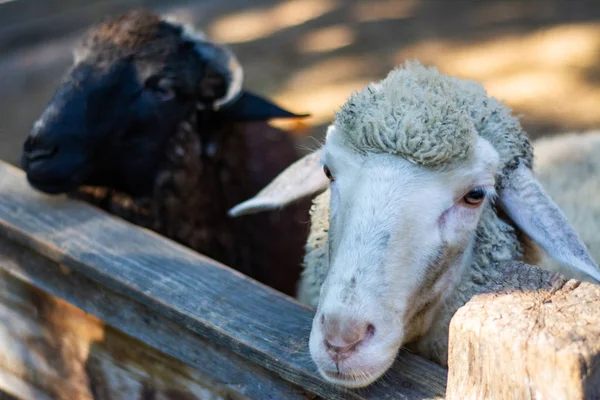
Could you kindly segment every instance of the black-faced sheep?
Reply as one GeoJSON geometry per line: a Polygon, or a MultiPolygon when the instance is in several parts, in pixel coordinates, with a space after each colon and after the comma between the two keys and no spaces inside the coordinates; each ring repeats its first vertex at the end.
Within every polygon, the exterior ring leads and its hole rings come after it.
{"type": "Polygon", "coordinates": [[[24,143],[22,166],[32,187],[48,193],[72,193],[132,222],[152,229],[286,293],[293,294],[300,270],[304,244],[308,230],[307,218],[310,202],[305,202],[280,212],[237,220],[228,218],[226,210],[255,193],[298,157],[292,138],[286,133],[269,125],[266,121],[272,118],[299,117],[242,89],[242,70],[233,54],[225,47],[212,43],[202,36],[146,10],[136,10],[109,20],[88,32],[75,52],[75,62],[24,143]]]}
{"type": "Polygon", "coordinates": [[[499,267],[504,261],[521,260],[536,264],[542,248],[556,261],[595,282],[600,281],[600,269],[573,228],[533,175],[533,152],[529,140],[511,111],[487,93],[479,83],[450,77],[414,62],[395,69],[384,80],[369,85],[346,102],[329,128],[323,148],[291,166],[255,197],[233,209],[231,215],[251,213],[288,204],[297,199],[323,192],[315,198],[311,216],[311,231],[306,247],[305,266],[298,298],[316,307],[309,344],[311,355],[324,378],[339,385],[357,387],[368,385],[387,371],[401,346],[409,343],[420,354],[442,364],[447,363],[449,322],[454,313],[474,295],[511,287],[499,267]]]}

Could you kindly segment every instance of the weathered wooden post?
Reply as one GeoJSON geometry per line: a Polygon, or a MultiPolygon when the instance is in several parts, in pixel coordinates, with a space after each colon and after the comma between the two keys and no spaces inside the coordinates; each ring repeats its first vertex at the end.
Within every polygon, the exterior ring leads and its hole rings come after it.
{"type": "Polygon", "coordinates": [[[455,314],[451,322],[447,400],[486,399],[600,399],[600,286],[567,279],[518,262],[513,262],[500,266],[507,287],[513,287],[510,291],[499,288],[498,292],[476,296],[455,314]]]}

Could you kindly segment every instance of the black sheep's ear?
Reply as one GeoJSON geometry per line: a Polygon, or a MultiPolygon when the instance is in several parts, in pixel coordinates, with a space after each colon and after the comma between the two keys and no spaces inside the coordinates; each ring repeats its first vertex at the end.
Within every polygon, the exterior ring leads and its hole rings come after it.
{"type": "Polygon", "coordinates": [[[225,119],[236,121],[264,121],[276,118],[302,118],[310,116],[310,114],[295,114],[280,107],[268,100],[247,91],[242,91],[241,95],[235,100],[218,110],[218,114],[225,119]]]}

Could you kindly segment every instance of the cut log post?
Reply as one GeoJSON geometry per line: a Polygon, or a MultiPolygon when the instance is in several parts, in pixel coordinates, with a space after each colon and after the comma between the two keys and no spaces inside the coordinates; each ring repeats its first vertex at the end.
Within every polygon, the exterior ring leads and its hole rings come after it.
{"type": "Polygon", "coordinates": [[[497,292],[478,295],[472,299],[454,315],[450,327],[449,372],[446,399],[537,399],[600,399],[600,286],[563,278],[522,263],[512,262],[500,267],[502,272],[497,292]]]}

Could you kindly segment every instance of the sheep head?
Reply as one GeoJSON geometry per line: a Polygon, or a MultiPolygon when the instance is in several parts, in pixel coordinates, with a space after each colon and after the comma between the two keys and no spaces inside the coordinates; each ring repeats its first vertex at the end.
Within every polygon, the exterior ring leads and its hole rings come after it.
{"type": "Polygon", "coordinates": [[[242,90],[243,72],[235,57],[226,47],[212,43],[202,36],[182,26],[165,20],[152,12],[136,10],[109,20],[88,32],[76,49],[74,64],[30,133],[24,145],[22,164],[29,181],[35,188],[50,193],[68,192],[84,184],[110,187],[134,195],[147,195],[151,190],[169,139],[181,122],[192,116],[205,115],[194,119],[200,136],[223,121],[267,120],[274,117],[292,117],[297,116],[257,96],[242,90]]]}
{"type": "Polygon", "coordinates": [[[496,208],[502,208],[513,222],[557,260],[588,276],[592,280],[600,281],[600,270],[560,210],[543,191],[531,172],[532,152],[526,136],[508,109],[486,94],[480,85],[440,74],[435,68],[426,68],[413,62],[390,72],[387,78],[353,95],[337,114],[335,122],[328,130],[324,148],[293,165],[257,196],[231,210],[233,216],[282,206],[302,197],[329,190],[328,264],[326,276],[322,285],[309,343],[311,356],[326,380],[348,387],[362,387],[374,381],[390,367],[402,345],[425,335],[445,301],[459,287],[464,271],[479,262],[481,268],[493,268],[493,263],[520,257],[524,254],[513,228],[496,216],[496,208]],[[482,240],[487,242],[488,254],[478,254],[482,240]]]}

